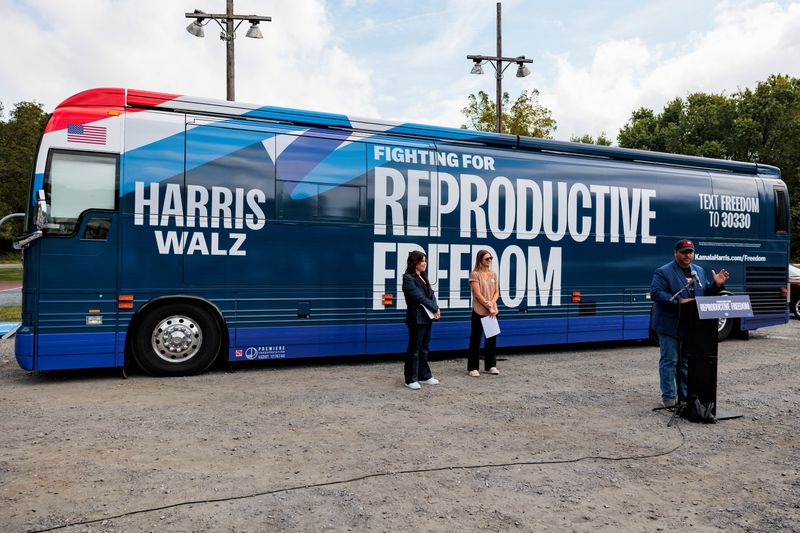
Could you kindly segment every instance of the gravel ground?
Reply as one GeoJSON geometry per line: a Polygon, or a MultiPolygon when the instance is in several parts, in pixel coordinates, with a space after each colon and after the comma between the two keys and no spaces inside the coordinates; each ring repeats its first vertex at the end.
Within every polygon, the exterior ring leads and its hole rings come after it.
{"type": "Polygon", "coordinates": [[[682,423],[668,428],[669,412],[652,410],[658,403],[657,348],[636,343],[539,349],[526,353],[501,354],[501,376],[466,377],[465,359],[440,359],[431,364],[442,384],[412,391],[402,387],[402,364],[399,360],[302,362],[254,365],[231,374],[218,370],[197,377],[158,379],[135,375],[125,381],[109,370],[29,374],[15,364],[12,341],[0,343],[0,528],[4,531],[259,531],[483,531],[653,531],[687,529],[702,531],[800,531],[800,485],[797,435],[800,431],[800,320],[789,324],[753,332],[749,341],[730,340],[720,345],[718,399],[722,408],[745,416],[713,425],[682,423]]]}

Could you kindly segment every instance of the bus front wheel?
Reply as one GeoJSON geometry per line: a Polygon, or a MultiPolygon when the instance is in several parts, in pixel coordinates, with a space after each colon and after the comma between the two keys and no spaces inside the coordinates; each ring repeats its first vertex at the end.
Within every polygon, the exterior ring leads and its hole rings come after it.
{"type": "Polygon", "coordinates": [[[193,375],[204,371],[213,363],[219,351],[221,337],[218,326],[212,315],[201,306],[192,306],[181,303],[172,303],[154,308],[142,320],[134,334],[133,345],[133,353],[137,362],[146,373],[157,376],[193,375]]]}

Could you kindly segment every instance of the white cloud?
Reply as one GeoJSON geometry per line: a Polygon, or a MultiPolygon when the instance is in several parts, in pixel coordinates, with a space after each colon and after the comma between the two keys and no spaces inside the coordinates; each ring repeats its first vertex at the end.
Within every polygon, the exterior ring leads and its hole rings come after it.
{"type": "MultiPolygon", "coordinates": [[[[553,89],[541,89],[539,102],[551,109],[558,123],[555,137],[566,140],[572,135],[591,134],[595,136],[604,131],[613,137],[618,129],[606,129],[635,108],[639,97],[638,79],[652,62],[652,53],[638,40],[605,42],[596,48],[593,62],[589,68],[573,67],[566,56],[553,58],[557,64],[558,75],[553,89]],[[575,131],[582,126],[583,131],[575,131]]],[[[535,86],[538,80],[535,76],[531,82],[535,86]]]]}
{"type": "MultiPolygon", "coordinates": [[[[483,90],[494,96],[492,69],[483,76],[470,75],[466,54],[494,54],[495,0],[445,0],[409,3],[404,10],[391,10],[375,0],[347,0],[344,5],[325,0],[264,1],[236,0],[236,12],[273,16],[273,23],[262,23],[263,40],[245,39],[245,22],[236,41],[236,97],[242,101],[458,127],[465,119],[460,113],[468,94],[483,90]]],[[[558,123],[557,138],[605,132],[613,139],[636,107],[645,106],[659,111],[668,100],[694,91],[731,92],[777,73],[796,75],[800,51],[800,5],[731,0],[718,4],[715,19],[692,25],[694,34],[673,23],[658,28],[658,37],[628,31],[623,37],[597,39],[587,64],[580,62],[595,32],[581,33],[578,45],[552,37],[577,28],[571,24],[575,7],[503,1],[504,54],[541,50],[542,26],[537,30],[532,22],[543,16],[543,28],[553,30],[546,45],[557,53],[536,55],[532,76],[520,81],[507,73],[503,88],[513,95],[525,88],[539,88],[541,103],[550,108],[558,123]]],[[[84,0],[68,5],[50,0],[0,0],[6,35],[0,79],[0,100],[8,110],[16,101],[36,99],[49,109],[70,95],[90,87],[117,86],[218,98],[225,97],[225,48],[212,21],[206,28],[205,40],[187,34],[184,13],[197,8],[218,13],[225,6],[221,0],[84,0]]],[[[651,4],[620,15],[612,35],[656,19],[663,9],[651,4]]],[[[581,29],[598,26],[582,20],[581,29]]],[[[593,17],[583,9],[583,19],[593,17]]]]}
{"type": "Polygon", "coordinates": [[[642,106],[661,111],[665,103],[676,97],[683,97],[692,92],[731,93],[739,88],[750,87],[772,74],[781,73],[797,75],[797,59],[800,55],[800,5],[756,4],[728,2],[721,4],[712,29],[689,37],[678,35],[675,41],[648,46],[638,39],[623,41],[606,41],[596,47],[591,64],[584,67],[574,66],[567,56],[556,57],[557,73],[555,82],[541,87],[542,103],[551,108],[558,122],[557,139],[567,139],[572,135],[591,134],[595,136],[603,130],[613,139],[635,109],[642,106]],[[787,66],[794,66],[793,71],[787,72],[787,66]]]}
{"type": "MultiPolygon", "coordinates": [[[[155,0],[86,0],[68,5],[47,0],[29,0],[23,5],[13,0],[0,0],[7,43],[15,43],[18,53],[5,47],[0,74],[0,99],[7,109],[17,101],[36,99],[49,110],[68,96],[85,89],[101,86],[118,86],[219,98],[225,98],[225,45],[219,38],[219,27],[212,21],[205,28],[206,37],[199,40],[183,30],[189,22],[183,14],[198,8],[208,12],[219,12],[218,0],[186,0],[166,2],[155,0]]],[[[273,16],[273,23],[261,23],[264,40],[244,39],[247,23],[238,31],[235,46],[237,100],[282,106],[375,115],[369,69],[337,45],[323,0],[301,0],[281,3],[237,0],[236,13],[273,16]]]]}

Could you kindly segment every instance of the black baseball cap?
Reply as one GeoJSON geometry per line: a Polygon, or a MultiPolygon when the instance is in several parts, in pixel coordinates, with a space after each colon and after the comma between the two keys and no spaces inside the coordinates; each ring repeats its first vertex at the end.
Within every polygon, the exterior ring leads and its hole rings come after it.
{"type": "Polygon", "coordinates": [[[694,245],[692,241],[687,239],[682,239],[677,242],[675,246],[675,251],[679,252],[690,251],[688,250],[694,251],[695,249],[694,245]]]}

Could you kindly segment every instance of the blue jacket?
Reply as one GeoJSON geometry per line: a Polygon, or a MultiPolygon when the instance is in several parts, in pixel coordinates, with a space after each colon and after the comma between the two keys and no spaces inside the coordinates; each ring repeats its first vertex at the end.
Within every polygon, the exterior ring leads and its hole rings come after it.
{"type": "MultiPolygon", "coordinates": [[[[673,260],[655,270],[650,287],[650,297],[654,303],[651,326],[657,333],[674,337],[681,338],[681,333],[679,329],[679,302],[681,298],[687,298],[692,295],[684,290],[676,299],[671,301],[673,295],[686,285],[686,276],[677,262],[673,260]]],[[[693,287],[695,296],[705,296],[717,294],[724,289],[724,286],[718,286],[713,280],[709,282],[704,269],[695,263],[691,263],[690,270],[696,271],[702,285],[693,287]]]]}
{"type": "Polygon", "coordinates": [[[431,324],[432,320],[421,306],[423,305],[434,313],[439,310],[433,290],[417,275],[404,274],[402,287],[407,306],[406,319],[406,324],[431,324]]]}

